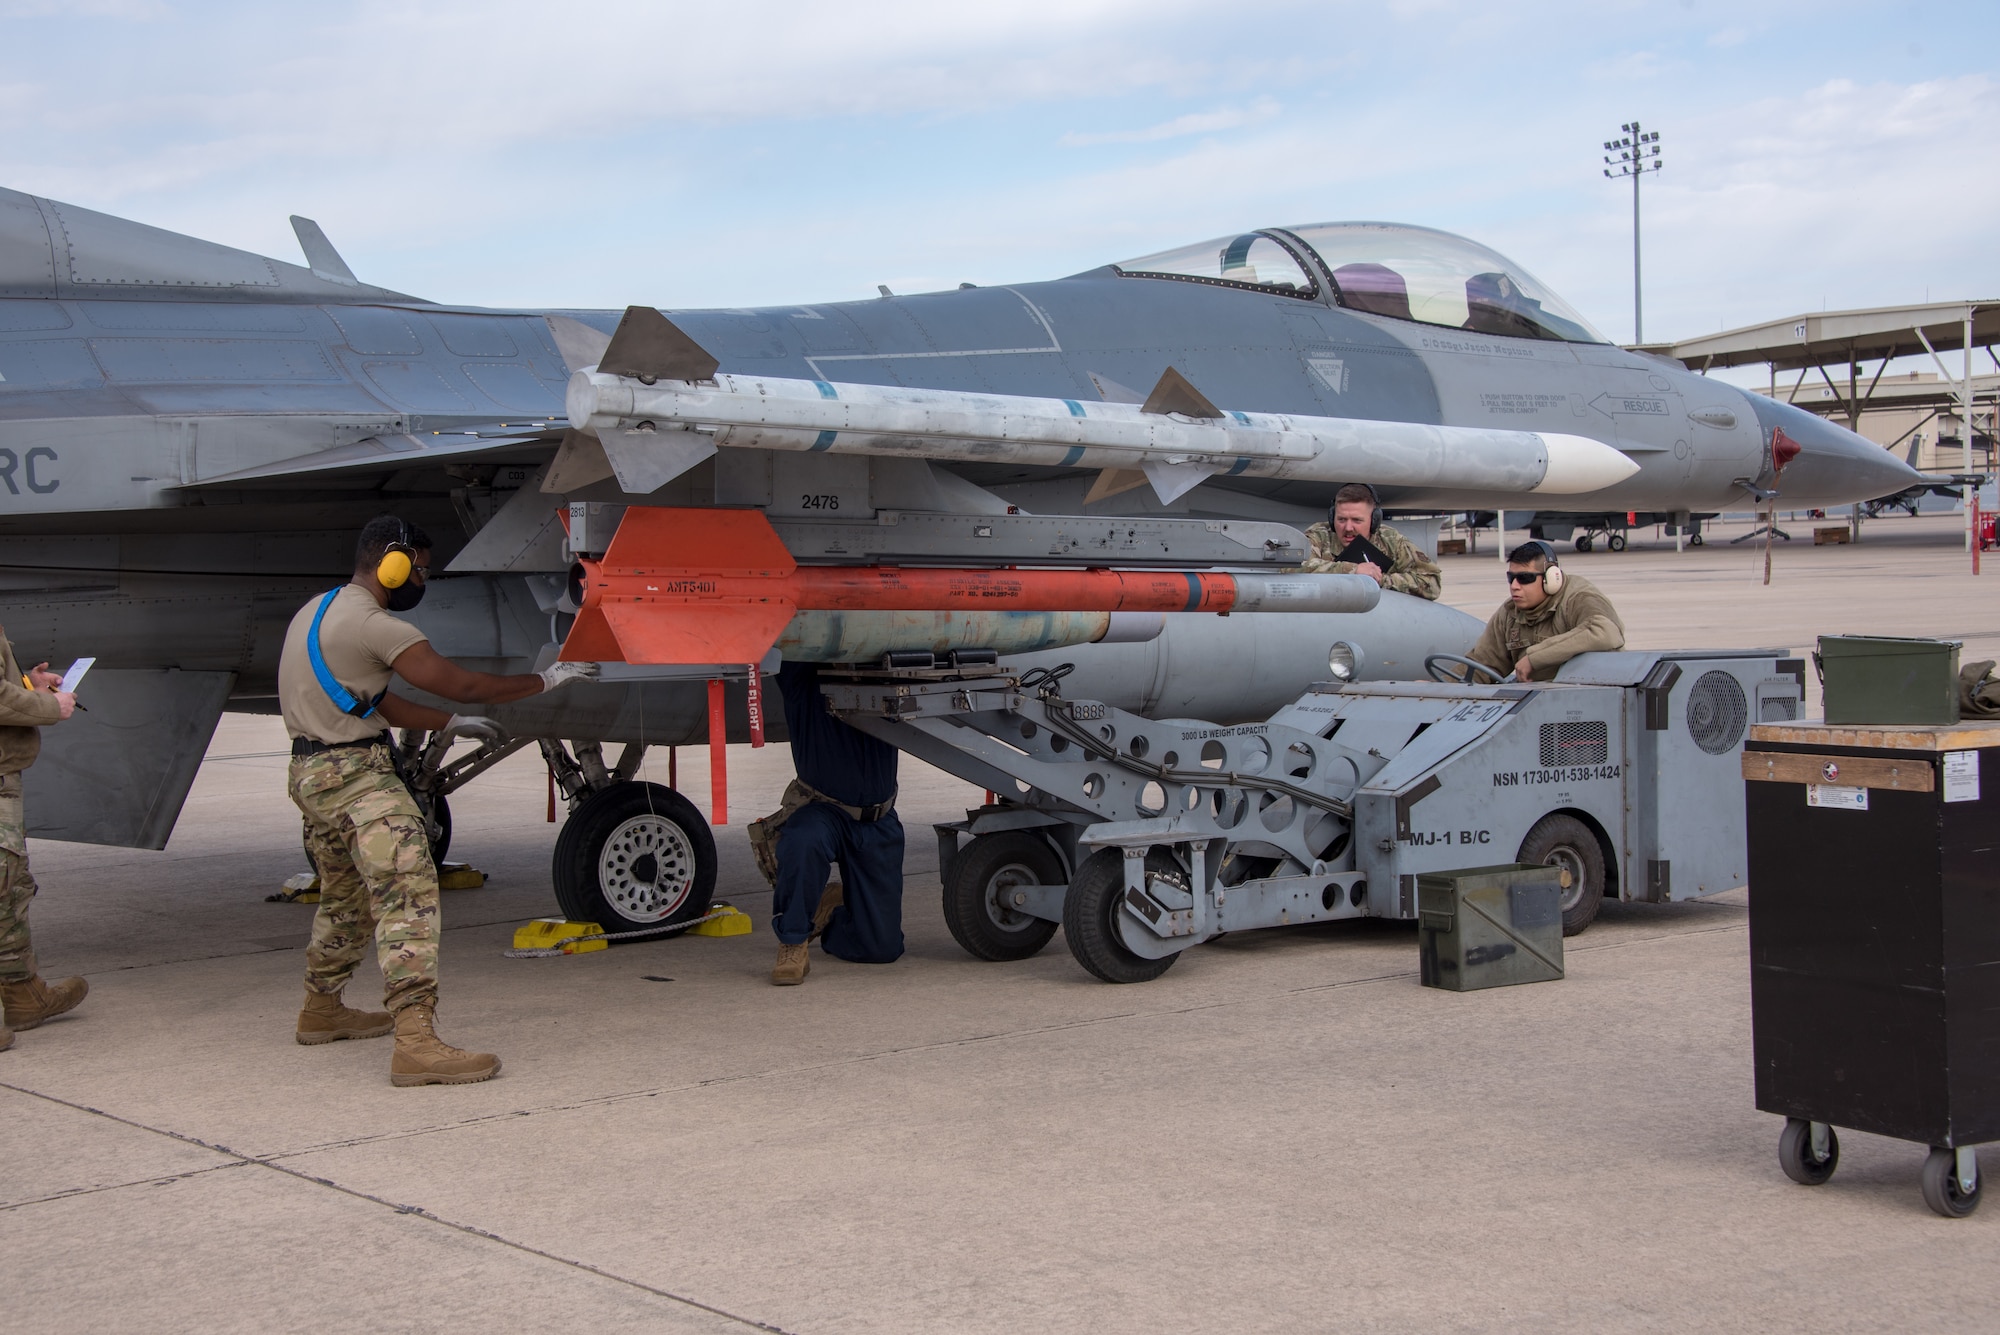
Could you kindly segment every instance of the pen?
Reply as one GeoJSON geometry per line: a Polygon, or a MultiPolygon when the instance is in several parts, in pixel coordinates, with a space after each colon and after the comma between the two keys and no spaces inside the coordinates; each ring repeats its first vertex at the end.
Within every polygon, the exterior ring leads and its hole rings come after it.
{"type": "MultiPolygon", "coordinates": [[[[35,689],[31,681],[28,676],[24,674],[21,679],[23,686],[31,691],[35,689]]],[[[84,712],[89,712],[85,706],[78,700],[75,704],[75,708],[84,712]]]]}

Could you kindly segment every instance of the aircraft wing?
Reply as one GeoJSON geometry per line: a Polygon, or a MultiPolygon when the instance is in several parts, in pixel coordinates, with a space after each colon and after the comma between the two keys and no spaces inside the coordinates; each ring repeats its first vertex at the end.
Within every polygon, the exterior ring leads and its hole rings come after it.
{"type": "Polygon", "coordinates": [[[419,435],[403,434],[375,436],[311,453],[206,478],[179,488],[189,490],[329,480],[375,472],[450,463],[518,463],[537,461],[557,443],[566,427],[560,420],[525,423],[502,423],[419,435]]]}

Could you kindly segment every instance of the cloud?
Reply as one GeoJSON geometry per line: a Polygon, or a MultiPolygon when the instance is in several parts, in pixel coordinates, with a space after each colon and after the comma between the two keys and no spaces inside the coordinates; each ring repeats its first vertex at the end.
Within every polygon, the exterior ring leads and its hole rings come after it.
{"type": "Polygon", "coordinates": [[[1217,133],[1240,128],[1269,120],[1280,114],[1279,103],[1267,97],[1258,99],[1247,107],[1224,107],[1212,111],[1187,114],[1138,130],[1064,134],[1059,142],[1070,147],[1118,143],[1151,143],[1197,135],[1217,133]]]}

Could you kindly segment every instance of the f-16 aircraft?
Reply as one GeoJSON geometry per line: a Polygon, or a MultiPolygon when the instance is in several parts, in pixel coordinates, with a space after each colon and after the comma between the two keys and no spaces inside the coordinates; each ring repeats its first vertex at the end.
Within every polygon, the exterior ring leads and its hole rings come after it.
{"type": "MultiPolygon", "coordinates": [[[[819,305],[706,311],[524,311],[439,304],[360,282],[314,222],[295,217],[302,267],[43,198],[0,190],[0,616],[21,651],[58,663],[95,655],[84,725],[58,729],[29,789],[30,830],[44,837],[163,847],[222,710],[275,711],[275,663],[285,624],[305,599],[345,579],[360,524],[390,510],[430,529],[448,566],[414,616],[442,652],[503,672],[552,660],[565,640],[613,661],[603,683],[497,710],[513,740],[457,756],[406,738],[439,849],[449,837],[448,793],[522,744],[538,743],[571,805],[553,869],[564,910],[615,929],[685,920],[705,907],[715,861],[706,822],[677,792],[634,781],[647,747],[749,736],[752,687],[778,657],[867,662],[890,652],[1053,654],[1093,697],[1153,715],[1260,718],[1338,660],[1363,676],[1414,676],[1430,651],[1464,652],[1478,624],[1449,609],[1326,576],[1280,588],[1219,572],[1187,608],[1311,607],[1307,612],[1238,611],[1229,623],[1052,589],[994,611],[974,598],[810,603],[787,572],[787,614],[695,646],[608,626],[578,638],[574,558],[612,555],[628,507],[726,511],[721,548],[746,535],[795,567],[1173,571],[1280,572],[1305,556],[1300,526],[1318,519],[1341,482],[1372,482],[1391,510],[1704,511],[1780,494],[1794,507],[1840,504],[1893,492],[1916,478],[1903,462],[1818,417],[1615,347],[1525,270],[1476,243],[1425,228],[1355,222],[1254,230],[1049,281],[819,305]]],[[[673,559],[712,574],[733,556],[681,543],[673,559]]],[[[728,619],[694,593],[703,626],[728,619]]]]}

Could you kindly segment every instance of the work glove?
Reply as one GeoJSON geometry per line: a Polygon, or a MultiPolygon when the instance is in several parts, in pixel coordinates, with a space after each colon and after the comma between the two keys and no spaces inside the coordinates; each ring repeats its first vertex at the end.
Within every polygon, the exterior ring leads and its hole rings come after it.
{"type": "Polygon", "coordinates": [[[453,714],[441,732],[443,736],[465,738],[482,742],[499,742],[505,738],[505,730],[497,721],[485,716],[453,714]]]}
{"type": "Polygon", "coordinates": [[[574,681],[594,681],[599,677],[600,665],[595,662],[558,661],[539,674],[543,681],[543,692],[551,691],[574,681]]]}

